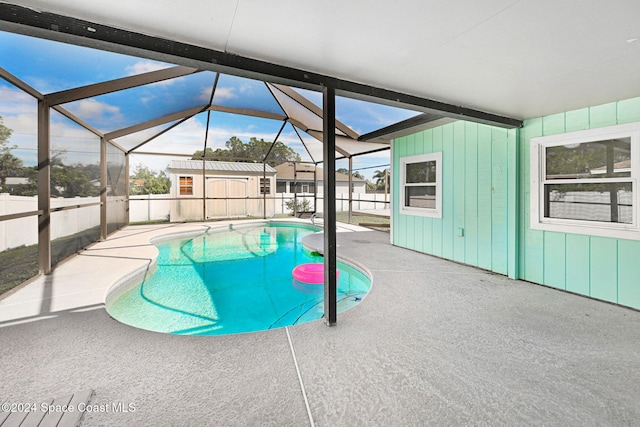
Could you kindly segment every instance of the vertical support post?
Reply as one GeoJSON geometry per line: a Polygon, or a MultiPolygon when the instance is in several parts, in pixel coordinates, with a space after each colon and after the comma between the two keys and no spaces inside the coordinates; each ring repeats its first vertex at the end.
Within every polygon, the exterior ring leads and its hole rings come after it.
{"type": "Polygon", "coordinates": [[[297,162],[293,161],[294,173],[294,179],[293,183],[294,189],[293,191],[294,195],[293,214],[294,218],[297,217],[297,191],[298,187],[297,176],[297,162]]]}
{"type": "MultiPolygon", "coordinates": [[[[107,183],[108,179],[107,162],[107,142],[103,135],[100,144],[100,197],[100,238],[104,241],[107,237],[108,230],[107,227],[107,183]]],[[[126,175],[126,183],[127,189],[129,184],[128,173],[126,175]]],[[[128,191],[127,193],[127,199],[128,197],[128,191]]]]}
{"type": "Polygon", "coordinates": [[[520,165],[520,146],[519,129],[514,129],[507,132],[508,137],[507,142],[508,146],[507,189],[507,252],[508,256],[507,269],[508,278],[519,279],[519,268],[520,262],[519,249],[520,219],[520,178],[521,174],[520,165]]]}
{"type": "MultiPolygon", "coordinates": [[[[608,185],[609,189],[610,199],[610,212],[611,222],[615,223],[619,222],[618,213],[618,195],[616,183],[612,183],[608,185]]],[[[606,169],[607,177],[614,177],[615,160],[614,157],[615,153],[613,144],[607,144],[606,151],[606,169]]]]}
{"type": "Polygon", "coordinates": [[[325,87],[323,91],[323,157],[325,168],[323,180],[324,187],[323,191],[324,195],[324,272],[324,321],[327,326],[336,325],[337,312],[336,247],[336,228],[335,169],[335,88],[325,87]]]}
{"type": "MultiPolygon", "coordinates": [[[[207,113],[206,128],[205,136],[203,145],[202,168],[202,220],[203,222],[207,220],[207,190],[206,167],[206,162],[208,137],[211,111],[209,110],[207,113]]],[[[217,73],[215,79],[213,91],[210,99],[210,103],[212,102],[213,98],[217,85],[220,74],[221,73],[217,73]]],[[[229,201],[228,196],[229,194],[227,190],[226,208],[227,216],[229,216],[229,201]]],[[[195,188],[195,179],[194,181],[194,190],[195,188]]],[[[217,204],[217,201],[212,202],[217,204]]]]}
{"type": "Polygon", "coordinates": [[[125,153],[125,183],[126,205],[126,225],[130,225],[130,178],[129,180],[130,174],[130,158],[128,153],[125,153]]]}
{"type": "Polygon", "coordinates": [[[266,161],[267,160],[263,161],[263,180],[259,187],[261,190],[263,194],[263,219],[267,219],[266,198],[266,168],[266,161]]]}
{"type": "Polygon", "coordinates": [[[318,189],[317,170],[317,165],[318,164],[314,163],[313,176],[313,183],[314,193],[313,198],[314,196],[313,212],[316,213],[318,212],[317,201],[318,197],[317,196],[318,189]]]}
{"type": "MultiPolygon", "coordinates": [[[[205,158],[206,154],[206,140],[205,142],[205,147],[203,153],[204,153],[202,162],[202,185],[203,189],[202,194],[202,219],[203,223],[207,219],[206,214],[207,210],[206,209],[207,200],[206,202],[207,195],[206,168],[206,162],[205,158]]],[[[229,212],[227,206],[227,214],[229,212]]],[[[228,199],[227,202],[228,205],[228,199]]]]}
{"type": "Polygon", "coordinates": [[[50,182],[51,170],[50,147],[50,110],[48,105],[45,100],[38,100],[38,170],[37,176],[38,178],[38,210],[42,212],[38,215],[38,249],[39,269],[42,274],[49,274],[51,271],[51,214],[50,209],[51,205],[50,182]]]}
{"type": "Polygon", "coordinates": [[[349,164],[349,170],[348,185],[349,189],[348,210],[348,221],[350,225],[352,222],[352,213],[353,191],[353,184],[352,175],[353,163],[352,156],[349,156],[348,160],[349,164]]]}
{"type": "MultiPolygon", "coordinates": [[[[389,201],[388,200],[388,191],[389,185],[388,187],[389,181],[389,170],[387,167],[384,171],[385,175],[384,176],[385,187],[384,190],[385,202],[389,201]]],[[[386,203],[385,206],[386,208],[386,203]]]]}
{"type": "MultiPolygon", "coordinates": [[[[395,217],[393,208],[392,203],[384,203],[385,208],[389,207],[390,219],[389,241],[393,246],[394,238],[394,223],[395,217]]],[[[390,145],[390,159],[389,172],[392,177],[393,175],[395,159],[394,146],[395,140],[392,139],[390,145]]],[[[387,202],[387,197],[385,193],[385,202],[387,202]]],[[[395,193],[397,199],[397,192],[393,192],[395,193]]]]}

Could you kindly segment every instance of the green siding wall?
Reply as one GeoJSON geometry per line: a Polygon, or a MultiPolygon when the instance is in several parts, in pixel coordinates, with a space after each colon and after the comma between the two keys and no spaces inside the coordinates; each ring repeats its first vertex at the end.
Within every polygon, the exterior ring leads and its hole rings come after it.
{"type": "Polygon", "coordinates": [[[507,130],[460,121],[394,140],[393,159],[393,205],[392,230],[393,244],[541,284],[640,309],[640,241],[535,230],[530,229],[530,138],[640,121],[640,98],[626,100],[527,120],[521,130],[507,130]],[[443,214],[441,219],[399,215],[399,158],[439,151],[443,152],[443,214]],[[463,227],[464,237],[459,235],[463,227]]]}
{"type": "Polygon", "coordinates": [[[393,159],[393,244],[515,277],[518,266],[515,249],[517,233],[510,231],[509,224],[513,227],[517,219],[517,188],[513,181],[517,180],[516,162],[517,144],[517,131],[458,121],[450,124],[398,139],[394,142],[393,159]],[[399,162],[402,157],[442,151],[442,218],[430,218],[399,214],[399,162]]]}
{"type": "Polygon", "coordinates": [[[640,241],[533,230],[529,228],[530,192],[530,163],[529,146],[531,138],[640,121],[640,97],[628,100],[576,110],[535,119],[527,120],[520,134],[520,212],[519,275],[522,279],[640,309],[640,241]]]}

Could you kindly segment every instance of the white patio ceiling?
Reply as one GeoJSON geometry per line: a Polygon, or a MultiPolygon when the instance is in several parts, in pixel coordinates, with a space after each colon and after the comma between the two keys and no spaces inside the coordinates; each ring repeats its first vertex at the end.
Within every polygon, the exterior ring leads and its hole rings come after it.
{"type": "Polygon", "coordinates": [[[239,0],[192,0],[188,2],[157,0],[152,3],[133,0],[88,1],[82,0],[24,0],[21,5],[102,24],[329,76],[509,117],[524,119],[640,96],[640,25],[640,3],[636,0],[535,0],[383,1],[239,0]]]}

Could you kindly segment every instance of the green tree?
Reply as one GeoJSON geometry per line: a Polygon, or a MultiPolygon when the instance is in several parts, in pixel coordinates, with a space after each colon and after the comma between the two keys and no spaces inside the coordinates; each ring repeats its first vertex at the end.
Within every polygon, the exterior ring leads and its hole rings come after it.
{"type": "MultiPolygon", "coordinates": [[[[344,168],[338,168],[340,169],[336,169],[336,173],[342,173],[340,174],[348,175],[349,173],[348,169],[344,168]]],[[[352,175],[354,178],[365,179],[363,175],[360,172],[356,171],[357,172],[353,172],[352,175]]]]}
{"type": "Polygon", "coordinates": [[[372,179],[373,177],[376,186],[378,190],[385,189],[385,186],[388,190],[390,187],[387,181],[390,183],[389,169],[385,169],[383,170],[378,170],[374,172],[372,179]]]}
{"type": "Polygon", "coordinates": [[[18,146],[14,145],[9,145],[9,140],[12,134],[12,130],[5,126],[3,123],[2,117],[0,117],[0,191],[7,191],[6,179],[10,176],[16,176],[22,173],[23,165],[23,161],[14,155],[10,152],[18,146]]]}
{"type": "Polygon", "coordinates": [[[156,172],[143,165],[138,165],[136,168],[135,173],[131,176],[130,195],[161,194],[168,194],[170,190],[170,181],[165,171],[156,172]]]}
{"type": "Polygon", "coordinates": [[[52,197],[63,197],[67,198],[78,197],[91,197],[100,195],[100,168],[99,164],[84,164],[80,163],[72,164],[65,164],[64,159],[65,151],[60,151],[52,156],[50,162],[50,189],[52,197]]]}
{"type": "Polygon", "coordinates": [[[192,159],[199,160],[203,158],[211,160],[238,161],[252,161],[261,162],[269,152],[267,163],[272,166],[289,161],[301,161],[300,156],[291,148],[278,140],[274,143],[253,137],[246,143],[233,135],[225,144],[226,148],[214,150],[210,148],[194,152],[192,159]]]}

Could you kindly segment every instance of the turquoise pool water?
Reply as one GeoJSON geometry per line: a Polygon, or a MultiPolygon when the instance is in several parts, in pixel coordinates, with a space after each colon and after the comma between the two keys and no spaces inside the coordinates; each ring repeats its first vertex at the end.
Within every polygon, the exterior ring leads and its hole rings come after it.
{"type": "MultiPolygon", "coordinates": [[[[157,262],[157,270],[138,285],[107,300],[107,310],[111,316],[122,322],[139,328],[166,333],[196,335],[216,335],[257,331],[303,323],[323,318],[323,285],[309,285],[293,280],[292,271],[295,266],[304,263],[323,263],[323,258],[304,249],[301,241],[303,237],[317,231],[315,227],[280,223],[271,223],[252,226],[245,226],[164,241],[157,244],[160,253],[157,262]]],[[[337,262],[340,273],[338,281],[338,311],[343,311],[357,304],[369,291],[371,284],[369,277],[359,270],[345,263],[337,262]]]]}

